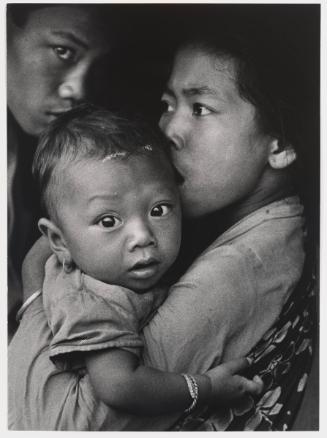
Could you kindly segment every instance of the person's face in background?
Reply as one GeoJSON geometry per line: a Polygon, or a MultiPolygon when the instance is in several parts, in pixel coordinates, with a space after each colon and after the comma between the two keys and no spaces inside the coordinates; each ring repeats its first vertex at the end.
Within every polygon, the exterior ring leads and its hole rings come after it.
{"type": "Polygon", "coordinates": [[[183,209],[186,216],[196,218],[215,212],[236,202],[251,197],[258,189],[266,165],[272,139],[261,132],[258,125],[255,106],[240,97],[236,81],[236,71],[234,61],[228,57],[220,58],[195,48],[184,48],[177,53],[166,91],[162,98],[167,107],[160,120],[160,127],[171,141],[171,151],[174,164],[185,181],[180,185],[183,209]]]}
{"type": "Polygon", "coordinates": [[[85,87],[88,74],[96,59],[107,51],[106,43],[99,30],[96,20],[87,9],[80,6],[59,6],[43,7],[30,12],[25,23],[21,26],[17,26],[8,14],[7,84],[8,105],[18,123],[26,133],[37,136],[54,119],[60,114],[69,110],[84,99],[86,91],[85,87]]]}

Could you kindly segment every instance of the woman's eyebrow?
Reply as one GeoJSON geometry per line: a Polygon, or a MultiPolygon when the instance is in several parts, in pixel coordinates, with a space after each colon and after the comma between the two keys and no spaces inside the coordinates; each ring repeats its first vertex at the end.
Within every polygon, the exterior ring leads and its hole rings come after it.
{"type": "Polygon", "coordinates": [[[187,96],[187,97],[207,95],[216,96],[218,96],[217,90],[213,88],[206,86],[191,86],[187,88],[184,88],[182,91],[183,95],[187,96]]]}
{"type": "MultiPolygon", "coordinates": [[[[204,85],[191,85],[187,87],[186,87],[181,90],[182,95],[188,98],[192,97],[201,96],[209,96],[217,98],[222,101],[226,101],[226,97],[218,90],[215,88],[204,85]]],[[[176,96],[173,90],[168,87],[164,91],[163,95],[173,98],[176,96]]]]}
{"type": "Polygon", "coordinates": [[[57,36],[60,36],[67,39],[72,41],[74,43],[84,48],[84,49],[88,49],[89,48],[88,44],[79,37],[78,37],[73,33],[70,31],[52,31],[52,35],[53,34],[57,36]]]}
{"type": "Polygon", "coordinates": [[[163,95],[167,95],[172,98],[176,97],[175,96],[175,93],[168,87],[166,87],[163,92],[163,95]]]}

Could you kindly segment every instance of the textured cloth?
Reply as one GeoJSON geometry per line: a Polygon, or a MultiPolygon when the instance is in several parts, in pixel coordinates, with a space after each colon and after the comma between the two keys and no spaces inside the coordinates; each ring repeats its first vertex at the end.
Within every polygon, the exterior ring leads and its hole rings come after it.
{"type": "Polygon", "coordinates": [[[154,321],[144,329],[145,343],[144,358],[155,367],[178,372],[202,373],[223,361],[246,355],[276,321],[285,303],[301,276],[304,260],[303,209],[297,197],[292,197],[271,204],[252,213],[227,230],[200,255],[186,273],[170,290],[164,305],[160,307],[154,321]]]}
{"type": "MultiPolygon", "coordinates": [[[[247,354],[278,321],[278,317],[300,278],[304,260],[302,207],[297,197],[293,197],[273,203],[247,216],[224,233],[201,255],[182,278],[171,288],[167,299],[144,330],[144,364],[160,369],[181,372],[188,371],[194,373],[203,372],[224,360],[247,354]]],[[[116,412],[96,400],[87,375],[66,371],[58,371],[49,359],[49,348],[51,337],[40,298],[27,310],[9,349],[9,429],[39,430],[168,430],[176,423],[177,416],[141,417],[116,412]]],[[[226,414],[223,410],[215,413],[219,418],[226,414]]]]}
{"type": "Polygon", "coordinates": [[[217,410],[207,407],[200,411],[179,420],[172,430],[185,431],[191,430],[206,431],[282,431],[291,430],[301,403],[313,360],[317,330],[316,281],[314,264],[308,262],[305,267],[301,280],[286,303],[278,320],[249,354],[248,356],[253,362],[246,374],[251,377],[257,374],[261,377],[265,385],[263,393],[254,400],[251,396],[236,408],[226,408],[217,410]]]}
{"type": "Polygon", "coordinates": [[[46,273],[43,288],[43,303],[49,326],[53,335],[50,345],[49,355],[52,360],[63,368],[80,367],[84,366],[83,362],[77,364],[74,358],[81,358],[76,353],[95,351],[111,348],[125,348],[139,356],[143,342],[139,333],[141,329],[156,309],[165,299],[165,290],[157,288],[142,294],[138,294],[128,289],[121,287],[104,283],[84,274],[77,268],[69,273],[64,272],[54,255],[46,262],[46,273]]]}

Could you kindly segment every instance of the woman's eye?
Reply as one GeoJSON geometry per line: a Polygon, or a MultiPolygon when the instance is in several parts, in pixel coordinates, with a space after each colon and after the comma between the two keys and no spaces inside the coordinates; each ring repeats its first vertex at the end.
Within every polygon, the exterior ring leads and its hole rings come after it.
{"type": "Polygon", "coordinates": [[[211,113],[211,111],[206,107],[201,104],[196,103],[194,104],[193,105],[193,110],[192,114],[195,116],[205,116],[211,113]]]}
{"type": "Polygon", "coordinates": [[[173,105],[169,104],[169,102],[165,100],[163,100],[161,101],[162,105],[162,111],[167,113],[168,112],[173,112],[174,110],[173,105]]]}
{"type": "Polygon", "coordinates": [[[75,52],[74,50],[64,46],[57,46],[53,48],[53,49],[58,58],[65,61],[71,61],[73,60],[75,56],[75,52]]]}
{"type": "Polygon", "coordinates": [[[115,216],[104,216],[106,217],[102,217],[98,223],[103,227],[106,228],[112,228],[117,226],[121,223],[120,222],[115,216]]]}
{"type": "Polygon", "coordinates": [[[167,204],[161,204],[152,208],[151,213],[150,213],[152,217],[161,217],[166,215],[171,211],[172,207],[171,205],[167,204]]]}

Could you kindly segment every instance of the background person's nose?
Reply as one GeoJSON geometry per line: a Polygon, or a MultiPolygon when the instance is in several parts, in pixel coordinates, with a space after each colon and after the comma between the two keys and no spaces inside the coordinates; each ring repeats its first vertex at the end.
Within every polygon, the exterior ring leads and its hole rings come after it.
{"type": "Polygon", "coordinates": [[[67,74],[65,78],[59,87],[59,96],[63,99],[70,99],[76,103],[82,101],[86,96],[86,89],[85,84],[86,76],[86,72],[82,70],[76,70],[67,74]]]}

